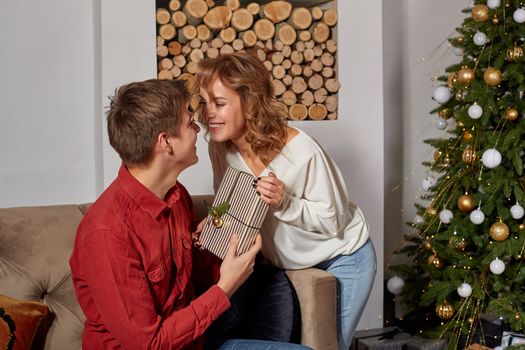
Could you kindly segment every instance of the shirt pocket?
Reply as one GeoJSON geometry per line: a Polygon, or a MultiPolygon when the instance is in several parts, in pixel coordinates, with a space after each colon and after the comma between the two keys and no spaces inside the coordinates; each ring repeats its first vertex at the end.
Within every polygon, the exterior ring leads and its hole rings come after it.
{"type": "Polygon", "coordinates": [[[168,292],[169,286],[169,273],[164,262],[155,265],[148,269],[147,273],[147,277],[152,296],[158,310],[161,309],[165,301],[168,292]]]}

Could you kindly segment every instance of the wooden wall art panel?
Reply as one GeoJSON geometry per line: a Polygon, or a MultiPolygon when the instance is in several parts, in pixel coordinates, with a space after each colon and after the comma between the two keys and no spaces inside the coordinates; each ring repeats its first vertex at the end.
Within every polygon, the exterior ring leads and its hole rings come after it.
{"type": "MultiPolygon", "coordinates": [[[[273,1],[207,0],[157,0],[156,20],[157,30],[158,79],[186,79],[191,89],[196,87],[194,74],[201,59],[242,50],[253,50],[257,56],[272,75],[275,94],[278,100],[285,104],[289,110],[288,118],[292,120],[337,120],[338,92],[340,85],[337,75],[337,25],[338,17],[336,0],[273,1]]],[[[198,96],[192,100],[192,107],[198,108],[198,96]]]]}

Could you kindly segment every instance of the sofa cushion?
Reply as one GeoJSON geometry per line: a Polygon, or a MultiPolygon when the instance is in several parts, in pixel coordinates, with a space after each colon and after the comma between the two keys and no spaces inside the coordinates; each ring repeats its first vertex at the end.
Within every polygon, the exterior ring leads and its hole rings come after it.
{"type": "Polygon", "coordinates": [[[9,208],[0,210],[0,282],[0,294],[21,300],[42,302],[49,307],[49,316],[43,320],[34,344],[36,349],[81,349],[81,336],[83,328],[83,314],[76,300],[68,263],[72,250],[76,229],[83,215],[77,205],[52,206],[9,208]]]}
{"type": "Polygon", "coordinates": [[[26,350],[30,349],[34,336],[42,318],[48,314],[48,307],[42,303],[22,301],[2,295],[0,295],[0,349],[26,350]]]}

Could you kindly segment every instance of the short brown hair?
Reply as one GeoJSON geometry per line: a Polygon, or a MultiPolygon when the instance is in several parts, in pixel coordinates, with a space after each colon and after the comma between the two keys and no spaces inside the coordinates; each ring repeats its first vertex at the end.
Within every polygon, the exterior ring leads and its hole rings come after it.
{"type": "Polygon", "coordinates": [[[285,144],[287,135],[286,124],[287,111],[282,104],[275,99],[272,81],[270,74],[259,59],[249,52],[238,52],[234,53],[221,55],[215,58],[200,60],[197,75],[199,86],[207,91],[217,78],[239,95],[248,133],[246,138],[256,155],[267,165],[271,161],[272,155],[281,151],[285,144]]]}
{"type": "Polygon", "coordinates": [[[151,159],[153,146],[158,135],[163,132],[173,136],[177,135],[181,123],[180,112],[191,97],[185,86],[185,82],[181,80],[160,80],[152,79],[140,82],[135,82],[122,86],[115,91],[114,97],[110,97],[110,104],[107,116],[109,142],[119,155],[126,166],[146,163],[151,159]]]}

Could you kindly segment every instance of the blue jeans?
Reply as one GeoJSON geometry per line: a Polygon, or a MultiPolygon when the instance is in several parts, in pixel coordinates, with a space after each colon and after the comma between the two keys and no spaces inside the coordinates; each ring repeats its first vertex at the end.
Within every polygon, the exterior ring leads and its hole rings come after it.
{"type": "Polygon", "coordinates": [[[311,348],[301,345],[290,343],[276,342],[260,340],[240,339],[231,339],[222,344],[217,350],[247,350],[245,349],[254,350],[312,350],[311,348]]]}
{"type": "Polygon", "coordinates": [[[350,255],[340,255],[329,260],[324,261],[315,266],[315,267],[331,273],[336,277],[337,285],[337,324],[338,346],[340,350],[345,350],[349,349],[355,329],[358,323],[371,291],[373,284],[376,271],[376,257],[374,248],[371,240],[368,240],[362,247],[350,255]]]}

